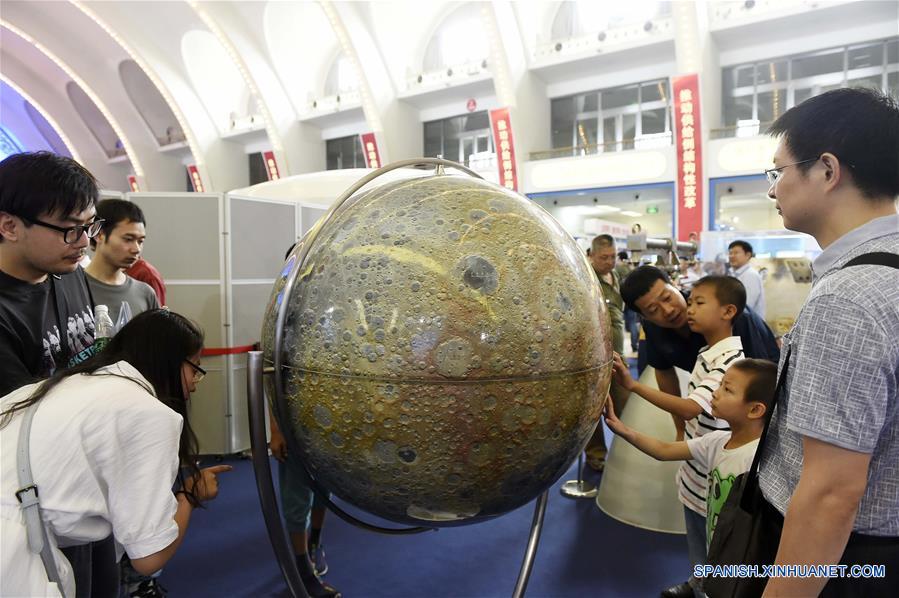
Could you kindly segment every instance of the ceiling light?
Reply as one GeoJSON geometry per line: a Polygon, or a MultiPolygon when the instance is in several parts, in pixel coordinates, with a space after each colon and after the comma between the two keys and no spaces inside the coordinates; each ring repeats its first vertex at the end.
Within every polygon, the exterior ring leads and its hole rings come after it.
{"type": "Polygon", "coordinates": [[[620,212],[621,210],[620,208],[613,206],[600,204],[593,207],[591,211],[594,213],[611,213],[620,212]]]}
{"type": "Polygon", "coordinates": [[[621,213],[622,215],[630,217],[637,217],[642,216],[642,214],[638,212],[627,210],[622,210],[621,213]]]}

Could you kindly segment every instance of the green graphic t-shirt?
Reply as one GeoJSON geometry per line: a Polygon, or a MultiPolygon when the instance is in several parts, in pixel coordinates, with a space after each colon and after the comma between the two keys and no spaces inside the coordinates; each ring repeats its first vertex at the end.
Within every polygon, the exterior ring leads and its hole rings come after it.
{"type": "Polygon", "coordinates": [[[708,477],[706,533],[707,546],[709,545],[721,510],[737,477],[749,469],[758,446],[758,439],[733,449],[724,448],[731,437],[731,431],[717,431],[686,441],[694,459],[704,465],[709,472],[708,477]]]}

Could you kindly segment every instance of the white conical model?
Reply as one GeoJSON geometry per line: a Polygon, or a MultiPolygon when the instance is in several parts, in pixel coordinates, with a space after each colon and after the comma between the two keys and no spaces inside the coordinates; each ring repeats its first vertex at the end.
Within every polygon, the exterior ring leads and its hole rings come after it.
{"type": "MultiPolygon", "coordinates": [[[[675,477],[681,461],[667,462],[659,461],[643,453],[624,440],[615,438],[610,447],[596,501],[600,509],[612,518],[634,526],[654,531],[684,534],[685,530],[683,506],[679,500],[675,477]]],[[[672,416],[635,394],[631,394],[620,417],[623,423],[640,432],[665,441],[675,441],[675,431],[672,416]]],[[[648,366],[638,380],[642,383],[657,389],[654,368],[648,366]]],[[[690,375],[677,369],[682,388],[686,386],[690,375]]]]}

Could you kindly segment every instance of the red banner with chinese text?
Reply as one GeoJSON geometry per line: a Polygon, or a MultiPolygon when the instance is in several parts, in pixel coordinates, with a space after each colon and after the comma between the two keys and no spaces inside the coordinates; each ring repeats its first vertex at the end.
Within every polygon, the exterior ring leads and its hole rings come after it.
{"type": "Polygon", "coordinates": [[[265,151],[263,154],[263,159],[265,164],[267,176],[269,181],[280,179],[280,175],[274,152],[272,151],[265,151]]]}
{"type": "Polygon", "coordinates": [[[679,241],[688,241],[691,233],[699,234],[703,227],[703,189],[702,166],[700,104],[698,74],[690,74],[672,78],[677,161],[677,235],[679,241]]]}
{"type": "Polygon", "coordinates": [[[363,133],[361,137],[367,167],[376,169],[381,166],[381,162],[376,139],[374,133],[363,133]]]}
{"type": "Polygon", "coordinates": [[[187,168],[192,186],[194,192],[204,192],[205,190],[204,186],[201,179],[199,171],[196,165],[192,164],[187,166],[187,168]]]}
{"type": "Polygon", "coordinates": [[[499,184],[507,188],[517,191],[517,171],[509,107],[493,109],[489,112],[496,151],[499,176],[499,184]]]}

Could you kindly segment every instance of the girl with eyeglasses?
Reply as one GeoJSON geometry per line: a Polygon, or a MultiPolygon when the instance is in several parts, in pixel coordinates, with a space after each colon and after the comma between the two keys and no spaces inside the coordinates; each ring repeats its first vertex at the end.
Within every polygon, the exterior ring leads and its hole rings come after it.
{"type": "MultiPolygon", "coordinates": [[[[0,501],[3,531],[0,555],[0,595],[91,596],[91,587],[117,587],[117,579],[92,579],[90,563],[70,563],[64,555],[65,547],[85,544],[112,535],[140,574],[148,575],[158,570],[173,556],[184,537],[192,511],[218,494],[216,475],[231,468],[225,464],[200,470],[196,464],[197,444],[187,416],[187,400],[204,372],[199,363],[204,334],[189,319],[167,310],[151,310],[134,317],[96,356],[72,368],[57,373],[45,381],[20,388],[0,400],[0,501]],[[37,496],[53,559],[29,549],[28,519],[23,508],[37,496]],[[29,446],[33,485],[22,487],[18,470],[23,460],[17,451],[20,433],[29,410],[33,410],[29,446]]],[[[108,574],[117,577],[117,568],[107,568],[108,574]]]]}

